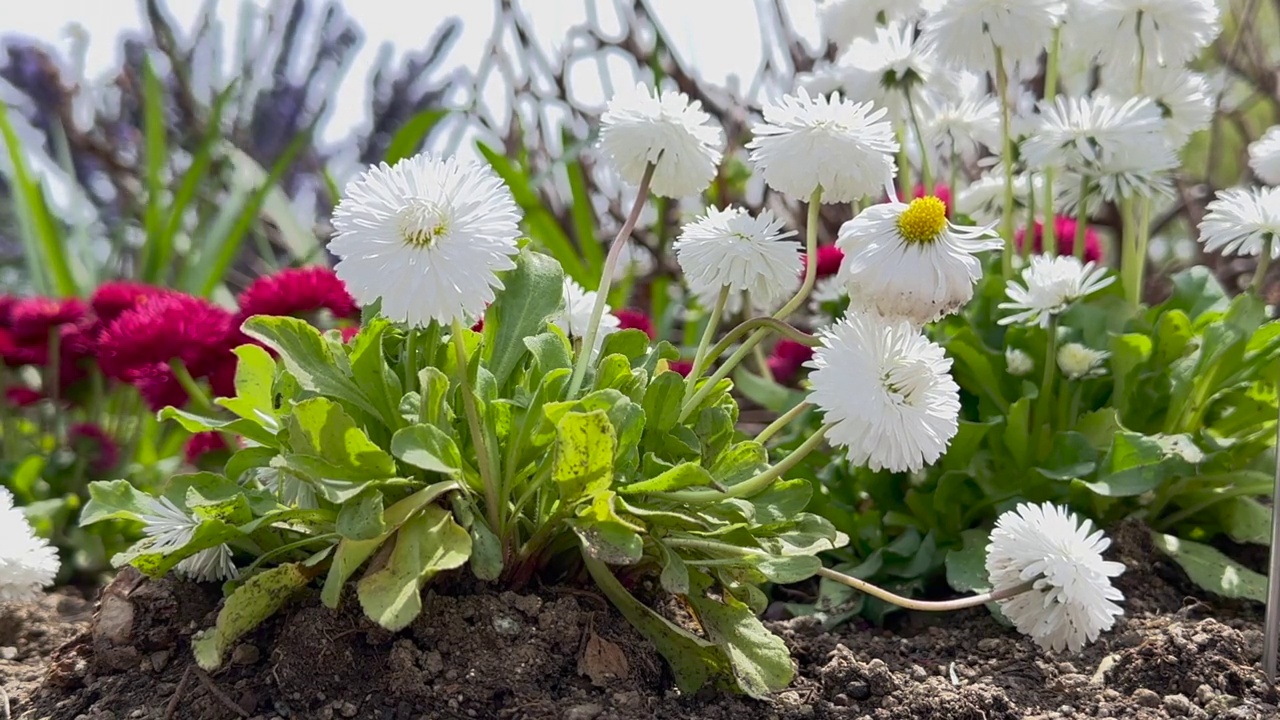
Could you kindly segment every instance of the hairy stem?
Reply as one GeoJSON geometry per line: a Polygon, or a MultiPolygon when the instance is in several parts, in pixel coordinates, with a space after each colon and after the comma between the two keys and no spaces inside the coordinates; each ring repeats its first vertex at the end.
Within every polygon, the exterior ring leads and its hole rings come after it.
{"type": "Polygon", "coordinates": [[[1012,588],[946,601],[926,601],[907,598],[893,593],[868,582],[825,567],[817,571],[820,576],[846,585],[881,600],[909,610],[932,612],[946,612],[982,606],[989,603],[1011,598],[1033,589],[1034,580],[1030,580],[1012,588]]]}

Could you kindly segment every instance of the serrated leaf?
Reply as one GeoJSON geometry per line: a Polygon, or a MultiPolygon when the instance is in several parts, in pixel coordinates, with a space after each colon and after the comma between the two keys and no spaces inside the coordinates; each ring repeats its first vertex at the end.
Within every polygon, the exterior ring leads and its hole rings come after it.
{"type": "Polygon", "coordinates": [[[290,317],[254,316],[244,322],[243,333],[261,342],[277,352],[289,373],[302,388],[330,398],[347,402],[373,416],[380,416],[379,410],[352,379],[345,355],[340,356],[316,328],[305,321],[290,317]]]}
{"type": "Polygon", "coordinates": [[[265,349],[257,345],[249,344],[238,347],[233,350],[237,357],[235,376],[236,396],[231,398],[218,398],[215,402],[242,418],[257,423],[273,434],[280,430],[281,426],[275,406],[273,390],[276,372],[276,362],[265,349]]]}
{"type": "Polygon", "coordinates": [[[1189,468],[1188,464],[1178,456],[1168,452],[1157,439],[1133,432],[1123,432],[1115,435],[1111,448],[1101,462],[1096,480],[1085,484],[1093,491],[1106,497],[1132,497],[1153,490],[1161,485],[1166,478],[1189,468]]]}
{"type": "Polygon", "coordinates": [[[720,601],[703,596],[711,581],[701,573],[694,573],[692,592],[687,596],[710,640],[721,648],[729,658],[735,677],[741,690],[752,697],[763,698],[788,686],[795,674],[789,650],[783,640],[769,631],[746,605],[727,595],[720,601]]]}

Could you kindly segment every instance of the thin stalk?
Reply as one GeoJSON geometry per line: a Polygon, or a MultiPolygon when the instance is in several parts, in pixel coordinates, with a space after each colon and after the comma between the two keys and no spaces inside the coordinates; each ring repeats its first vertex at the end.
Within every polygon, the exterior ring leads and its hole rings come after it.
{"type": "MultiPolygon", "coordinates": [[[[1056,231],[1056,225],[1053,221],[1054,209],[1054,172],[1052,167],[1048,167],[1042,172],[1044,188],[1043,203],[1045,211],[1045,218],[1042,236],[1042,251],[1052,257],[1058,254],[1056,231]]],[[[1056,99],[1058,92],[1058,82],[1061,45],[1061,26],[1054,29],[1047,57],[1044,99],[1051,103],[1056,99]]]]}
{"type": "Polygon", "coordinates": [[[416,327],[410,327],[406,337],[402,360],[402,387],[405,392],[409,391],[414,385],[421,343],[421,330],[416,327]]]}
{"type": "Polygon", "coordinates": [[[683,401],[687,401],[692,395],[697,382],[705,368],[707,355],[723,314],[731,290],[730,286],[724,285],[717,297],[700,341],[691,370],[687,378],[683,401]]]}
{"type": "Polygon", "coordinates": [[[1141,271],[1141,264],[1137,254],[1137,225],[1134,208],[1134,199],[1126,198],[1122,201],[1121,210],[1122,227],[1121,232],[1121,249],[1122,253],[1120,269],[1125,296],[1131,306],[1136,309],[1139,305],[1141,292],[1139,287],[1141,271]]]}
{"type": "Polygon", "coordinates": [[[1051,423],[1050,411],[1052,395],[1057,374],[1057,352],[1058,318],[1055,314],[1051,319],[1047,332],[1046,351],[1043,376],[1036,405],[1033,428],[1039,428],[1042,424],[1051,423]]]}
{"type": "Polygon", "coordinates": [[[1087,207],[1087,197],[1089,186],[1087,178],[1081,177],[1079,191],[1079,205],[1076,215],[1076,226],[1073,241],[1073,255],[1078,259],[1084,260],[1085,252],[1085,242],[1089,219],[1087,207]]]}
{"type": "Polygon", "coordinates": [[[900,190],[898,194],[902,197],[911,197],[911,193],[913,188],[911,177],[911,168],[906,139],[906,130],[900,126],[895,134],[899,145],[898,159],[899,171],[898,177],[900,190]]]}
{"type": "MultiPolygon", "coordinates": [[[[1272,531],[1270,549],[1267,598],[1265,607],[1263,665],[1268,682],[1274,685],[1276,681],[1278,640],[1280,642],[1280,453],[1277,456],[1273,494],[1272,531]]],[[[1280,445],[1280,421],[1277,425],[1277,444],[1280,445]]]]}
{"type": "Polygon", "coordinates": [[[476,452],[477,464],[486,496],[487,514],[492,531],[501,537],[503,532],[497,487],[478,409],[471,388],[468,372],[469,363],[461,321],[454,319],[451,334],[459,371],[459,389],[463,396],[463,402],[470,432],[476,452]]]}
{"type": "Polygon", "coordinates": [[[1139,202],[1140,214],[1135,219],[1135,256],[1136,260],[1135,281],[1136,296],[1135,307],[1140,307],[1144,297],[1145,266],[1148,259],[1148,245],[1150,236],[1151,220],[1151,204],[1149,198],[1143,197],[1139,202]]]}
{"type": "Polygon", "coordinates": [[[209,397],[193,377],[181,359],[175,358],[170,361],[170,366],[175,378],[189,397],[191,403],[202,413],[212,413],[217,411],[209,397]]]}
{"type": "MultiPolygon", "coordinates": [[[[912,127],[915,133],[921,157],[921,174],[925,195],[933,194],[934,189],[933,178],[928,158],[929,154],[924,135],[921,129],[919,119],[915,109],[910,87],[905,92],[908,111],[910,116],[912,127]]],[[[903,194],[910,198],[910,190],[903,194]]]]}
{"type": "Polygon", "coordinates": [[[957,189],[958,185],[959,169],[961,160],[959,154],[955,149],[955,145],[953,140],[949,171],[949,189],[952,193],[953,197],[958,193],[957,189]]]}
{"type": "Polygon", "coordinates": [[[822,427],[812,435],[800,446],[781,461],[755,476],[732,486],[723,491],[711,489],[680,491],[654,494],[664,499],[678,502],[699,503],[714,502],[722,499],[748,497],[763,491],[776,480],[800,463],[804,458],[821,444],[832,425],[828,424],[822,427]]]}
{"type": "Polygon", "coordinates": [[[1013,150],[1011,131],[1011,116],[1008,75],[1005,67],[1002,49],[997,45],[995,49],[996,77],[997,90],[1001,112],[1002,149],[1001,154],[1004,176],[1004,195],[1000,231],[1005,243],[1005,249],[1002,255],[1002,264],[1003,276],[1007,280],[1013,276],[1012,260],[1014,227],[1013,212],[1014,199],[1013,150]]]}
{"type": "Polygon", "coordinates": [[[757,329],[766,329],[792,340],[813,347],[818,347],[822,343],[818,338],[802,331],[789,324],[770,317],[757,317],[745,321],[735,327],[708,352],[705,364],[710,365],[732,346],[740,338],[757,329]]]}
{"type": "Polygon", "coordinates": [[[636,199],[627,218],[614,240],[606,257],[589,325],[583,337],[583,349],[575,365],[568,392],[568,397],[574,397],[581,388],[592,353],[612,281],[622,251],[628,241],[646,201],[656,164],[649,162],[639,184],[636,199]]]}
{"type": "MultiPolygon", "coordinates": [[[[1033,177],[1028,173],[1028,188],[1027,223],[1020,255],[1025,262],[1033,252],[1036,216],[1036,200],[1034,189],[1033,177]]],[[[1042,252],[1048,252],[1046,242],[1042,236],[1042,252]]],[[[1046,216],[1045,226],[1051,225],[1050,217],[1046,216]]]]}
{"type": "Polygon", "coordinates": [[[768,363],[768,359],[764,352],[763,348],[759,343],[753,347],[752,354],[759,373],[761,377],[768,381],[773,381],[771,370],[768,363]]]}
{"type": "Polygon", "coordinates": [[[1272,258],[1274,237],[1268,233],[1259,254],[1256,269],[1250,287],[1253,292],[1261,298],[1263,295],[1266,275],[1272,258]]]}
{"type": "MultiPolygon", "coordinates": [[[[773,315],[773,319],[780,322],[784,320],[803,305],[811,292],[816,281],[817,267],[817,235],[821,203],[822,189],[819,185],[811,195],[808,208],[806,234],[806,265],[804,279],[798,291],[786,304],[773,315]]],[[[762,341],[768,332],[767,328],[762,327],[752,334],[682,407],[678,422],[683,422],[714,390],[715,386],[732,372],[735,367],[762,341]]]]}
{"type": "Polygon", "coordinates": [[[924,601],[903,597],[868,582],[825,567],[817,571],[820,576],[846,585],[873,597],[909,610],[932,612],[941,612],[954,611],[981,606],[1014,597],[1032,589],[1036,580],[1029,580],[1015,587],[947,601],[924,601]]]}
{"type": "Polygon", "coordinates": [[[757,435],[755,439],[756,443],[764,444],[793,421],[800,417],[812,407],[810,403],[806,402],[801,402],[793,408],[777,418],[757,435]]]}

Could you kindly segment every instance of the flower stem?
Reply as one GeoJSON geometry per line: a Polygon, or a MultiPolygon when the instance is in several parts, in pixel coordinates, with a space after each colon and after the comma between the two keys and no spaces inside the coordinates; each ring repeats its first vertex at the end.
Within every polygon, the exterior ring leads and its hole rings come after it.
{"type": "Polygon", "coordinates": [[[1121,205],[1121,249],[1122,253],[1120,269],[1125,296],[1131,307],[1136,309],[1141,303],[1141,262],[1138,256],[1137,221],[1133,198],[1125,198],[1121,205]]]}
{"type": "MultiPolygon", "coordinates": [[[[1051,256],[1058,255],[1056,225],[1054,221],[1054,171],[1052,167],[1048,167],[1042,172],[1044,189],[1043,201],[1044,221],[1042,235],[1042,251],[1051,256]]],[[[1053,102],[1058,94],[1058,81],[1061,45],[1061,26],[1054,28],[1047,58],[1044,97],[1045,102],[1053,102]]]]}
{"type": "Polygon", "coordinates": [[[1260,297],[1264,297],[1266,275],[1272,258],[1274,239],[1272,235],[1268,234],[1259,253],[1256,269],[1250,286],[1252,291],[1260,297]]]}
{"type": "Polygon", "coordinates": [[[1015,587],[947,601],[929,601],[917,600],[900,596],[861,579],[824,567],[817,572],[820,576],[846,585],[881,600],[909,610],[932,612],[954,611],[981,606],[994,602],[1014,597],[1032,589],[1035,581],[1029,580],[1015,587]]]}
{"type": "Polygon", "coordinates": [[[178,358],[173,358],[169,364],[173,375],[188,396],[191,403],[197,410],[203,413],[214,413],[216,409],[209,397],[190,373],[184,362],[178,358]]]}
{"type": "Polygon", "coordinates": [[[609,292],[620,256],[634,229],[647,198],[651,181],[657,164],[651,162],[647,165],[638,187],[636,199],[627,218],[614,240],[607,255],[598,287],[596,300],[587,330],[583,337],[583,349],[575,365],[568,392],[568,397],[574,397],[581,388],[592,353],[609,292]]]}
{"type": "Polygon", "coordinates": [[[799,403],[793,408],[777,418],[757,435],[755,439],[756,443],[764,444],[793,421],[800,417],[812,407],[807,401],[799,403]]]}
{"type": "Polygon", "coordinates": [[[731,290],[730,286],[724,285],[717,297],[713,309],[709,317],[694,359],[692,368],[687,378],[683,401],[687,401],[692,395],[697,382],[706,366],[708,352],[711,346],[711,342],[719,325],[731,290]]]}
{"type": "Polygon", "coordinates": [[[705,362],[709,366],[740,338],[754,330],[762,328],[773,331],[789,339],[811,347],[817,347],[822,343],[814,336],[804,332],[789,324],[771,317],[757,317],[747,320],[735,327],[708,352],[705,362]]]}
{"type": "Polygon", "coordinates": [[[455,319],[452,326],[452,340],[458,365],[458,374],[459,389],[463,396],[463,402],[471,436],[476,453],[477,466],[483,485],[486,498],[486,509],[491,530],[500,537],[503,537],[498,491],[480,415],[472,391],[468,373],[469,362],[464,336],[464,329],[460,321],[455,319]]]}
{"type": "Polygon", "coordinates": [[[1089,189],[1088,179],[1082,175],[1080,183],[1078,200],[1079,204],[1076,215],[1076,224],[1073,242],[1073,255],[1078,259],[1084,260],[1085,254],[1085,243],[1089,221],[1087,205],[1087,196],[1089,189]]]}
{"type": "Polygon", "coordinates": [[[1002,150],[1001,154],[1004,176],[1004,193],[1000,231],[1005,243],[1005,250],[1002,256],[1003,277],[1007,280],[1013,276],[1013,211],[1014,199],[1013,150],[1008,75],[1005,67],[1002,49],[997,45],[995,49],[996,81],[1001,113],[1002,150]]]}
{"type": "MultiPolygon", "coordinates": [[[[935,190],[929,160],[929,154],[924,135],[921,129],[919,118],[915,109],[910,88],[905,91],[908,110],[921,155],[921,172],[923,188],[926,195],[932,195],[935,190]]],[[[903,194],[910,197],[910,189],[903,194]]]]}
{"type": "Polygon", "coordinates": [[[709,489],[654,493],[665,500],[688,503],[707,503],[724,499],[748,497],[763,491],[776,480],[797,465],[824,441],[826,434],[833,425],[829,424],[821,427],[802,444],[781,461],[749,479],[729,487],[724,491],[709,489]]]}
{"type": "MultiPolygon", "coordinates": [[[[1021,256],[1025,262],[1033,253],[1033,247],[1035,235],[1036,209],[1036,200],[1034,189],[1033,176],[1028,172],[1028,185],[1027,222],[1021,250],[1021,256]]],[[[1046,240],[1042,236],[1042,251],[1049,252],[1046,240]]],[[[1046,228],[1053,223],[1047,222],[1050,218],[1046,215],[1046,222],[1041,224],[1046,228]]]]}
{"type": "Polygon", "coordinates": [[[1047,330],[1046,350],[1043,376],[1036,405],[1036,410],[1032,427],[1036,429],[1037,438],[1042,437],[1041,426],[1047,423],[1051,424],[1051,419],[1052,396],[1057,375],[1057,354],[1058,316],[1052,315],[1047,330]]]}
{"type": "MultiPolygon", "coordinates": [[[[822,190],[819,185],[810,197],[808,212],[806,234],[806,265],[804,279],[800,288],[790,301],[773,315],[774,320],[781,322],[804,304],[816,281],[817,267],[817,237],[822,190]]],[[[762,327],[752,334],[682,407],[678,422],[683,422],[692,412],[714,389],[719,382],[730,374],[733,370],[764,338],[767,333],[767,328],[762,327]]]]}

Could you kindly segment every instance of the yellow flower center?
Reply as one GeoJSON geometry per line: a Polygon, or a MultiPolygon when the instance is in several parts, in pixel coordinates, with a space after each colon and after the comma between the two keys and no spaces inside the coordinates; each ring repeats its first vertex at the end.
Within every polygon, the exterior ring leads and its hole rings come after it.
{"type": "Polygon", "coordinates": [[[900,234],[908,243],[931,243],[939,237],[947,225],[946,204],[935,196],[925,196],[912,201],[897,219],[897,226],[900,234]]]}
{"type": "Polygon", "coordinates": [[[424,200],[417,200],[399,210],[398,217],[401,235],[406,244],[418,248],[428,247],[449,231],[450,219],[445,209],[435,203],[424,200]]]}

